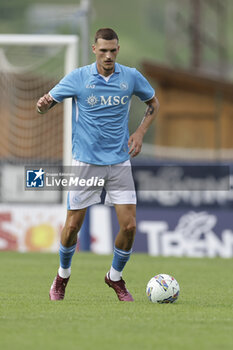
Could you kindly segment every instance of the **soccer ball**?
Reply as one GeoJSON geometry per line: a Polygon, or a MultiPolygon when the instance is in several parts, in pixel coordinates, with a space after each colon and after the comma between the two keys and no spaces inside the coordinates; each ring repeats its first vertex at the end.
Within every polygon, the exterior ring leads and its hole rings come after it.
{"type": "Polygon", "coordinates": [[[146,289],[146,293],[149,300],[154,303],[171,303],[175,302],[178,298],[180,290],[179,284],[178,283],[175,278],[169,275],[165,274],[159,274],[150,279],[150,280],[147,285],[146,289]]]}

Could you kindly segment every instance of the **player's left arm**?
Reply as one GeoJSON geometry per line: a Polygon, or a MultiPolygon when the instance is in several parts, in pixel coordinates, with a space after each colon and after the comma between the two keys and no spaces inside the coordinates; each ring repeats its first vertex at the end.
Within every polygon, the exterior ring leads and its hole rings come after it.
{"type": "Polygon", "coordinates": [[[128,143],[129,150],[129,154],[133,157],[137,156],[140,152],[142,147],[143,138],[148,129],[156,117],[157,114],[159,109],[159,103],[158,99],[155,95],[151,100],[144,102],[147,104],[147,108],[141,123],[139,127],[137,129],[130,137],[128,143]]]}

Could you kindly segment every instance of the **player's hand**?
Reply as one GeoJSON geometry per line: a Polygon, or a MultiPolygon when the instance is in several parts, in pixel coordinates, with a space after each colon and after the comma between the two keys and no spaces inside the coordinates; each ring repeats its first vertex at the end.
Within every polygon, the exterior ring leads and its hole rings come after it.
{"type": "Polygon", "coordinates": [[[128,143],[129,151],[128,153],[133,157],[137,156],[140,152],[142,147],[143,138],[143,134],[141,132],[137,131],[130,136],[128,143]]]}
{"type": "Polygon", "coordinates": [[[39,112],[43,113],[47,112],[47,111],[51,106],[53,102],[53,101],[52,97],[48,94],[46,94],[40,98],[37,103],[37,108],[39,112]]]}

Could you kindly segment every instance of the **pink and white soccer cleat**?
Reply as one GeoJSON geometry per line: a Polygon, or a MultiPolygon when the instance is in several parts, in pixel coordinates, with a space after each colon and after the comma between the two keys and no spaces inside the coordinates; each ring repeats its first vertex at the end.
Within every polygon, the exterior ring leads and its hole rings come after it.
{"type": "Polygon", "coordinates": [[[65,289],[69,280],[70,277],[66,278],[59,277],[58,273],[54,280],[50,290],[49,295],[50,300],[63,300],[65,295],[65,289]]]}
{"type": "Polygon", "coordinates": [[[122,301],[134,301],[133,297],[127,289],[125,285],[125,281],[122,278],[118,281],[112,281],[109,276],[109,272],[108,272],[105,277],[105,282],[109,287],[113,288],[116,293],[119,300],[122,301]]]}

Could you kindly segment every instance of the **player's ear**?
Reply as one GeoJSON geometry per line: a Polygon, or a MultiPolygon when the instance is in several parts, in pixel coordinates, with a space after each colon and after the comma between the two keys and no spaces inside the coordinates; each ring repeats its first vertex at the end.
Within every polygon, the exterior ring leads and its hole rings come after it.
{"type": "Polygon", "coordinates": [[[92,47],[92,51],[95,55],[96,51],[96,47],[93,43],[92,47]]]}

